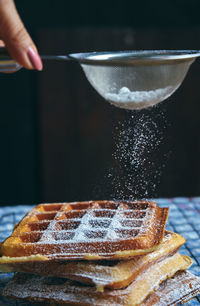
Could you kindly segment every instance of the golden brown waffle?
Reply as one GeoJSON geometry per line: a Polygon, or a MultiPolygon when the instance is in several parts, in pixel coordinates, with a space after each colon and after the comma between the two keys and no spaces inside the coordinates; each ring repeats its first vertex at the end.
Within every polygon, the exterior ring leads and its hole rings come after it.
{"type": "MultiPolygon", "coordinates": [[[[172,277],[178,270],[187,269],[191,264],[191,259],[186,256],[182,256],[178,253],[161,261],[150,267],[133,281],[126,289],[114,290],[107,289],[103,292],[97,292],[94,287],[81,285],[63,278],[47,277],[29,274],[18,273],[7,285],[3,293],[3,295],[9,298],[22,299],[38,302],[51,302],[51,305],[56,303],[59,305],[65,304],[76,305],[121,305],[141,305],[148,295],[158,288],[160,283],[166,279],[172,277]]],[[[200,282],[198,278],[195,284],[195,288],[200,290],[200,282]]]]}
{"type": "Polygon", "coordinates": [[[175,253],[180,246],[184,244],[185,240],[182,236],[168,231],[166,231],[162,242],[159,248],[153,252],[145,255],[139,256],[127,261],[110,261],[92,262],[88,261],[72,262],[58,262],[46,261],[40,262],[36,261],[28,262],[12,262],[9,257],[6,263],[6,258],[0,258],[0,271],[5,272],[13,272],[18,271],[39,274],[45,276],[51,276],[69,278],[87,284],[95,284],[98,290],[102,290],[105,288],[118,289],[123,288],[130,284],[136,277],[149,267],[159,261],[175,253]]]}
{"type": "Polygon", "coordinates": [[[160,243],[163,237],[166,222],[169,208],[159,208],[155,202],[145,201],[126,202],[102,201],[91,201],[89,202],[63,203],[57,204],[41,204],[37,206],[25,216],[15,229],[10,237],[3,242],[1,249],[2,255],[12,257],[29,256],[39,254],[46,256],[49,259],[58,260],[69,259],[73,260],[78,259],[95,260],[104,258],[109,259],[118,259],[122,258],[126,259],[133,256],[147,253],[153,251],[160,243]]]}
{"type": "Polygon", "coordinates": [[[162,283],[158,289],[150,295],[145,300],[141,305],[142,306],[149,306],[153,305],[155,306],[159,306],[178,305],[176,304],[181,303],[183,304],[187,302],[196,296],[200,291],[200,278],[187,271],[178,271],[172,278],[168,279],[162,283]]]}

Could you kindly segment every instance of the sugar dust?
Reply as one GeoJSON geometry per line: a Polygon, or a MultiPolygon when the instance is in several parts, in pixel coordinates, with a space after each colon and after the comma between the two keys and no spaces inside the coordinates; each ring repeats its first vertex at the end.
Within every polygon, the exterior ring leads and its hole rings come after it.
{"type": "Polygon", "coordinates": [[[106,93],[105,98],[113,104],[119,107],[121,107],[127,109],[140,109],[154,105],[164,100],[169,97],[172,93],[173,92],[173,88],[172,86],[168,86],[164,88],[159,88],[154,90],[144,91],[131,91],[126,87],[122,87],[119,91],[118,93],[106,93]]]}
{"type": "Polygon", "coordinates": [[[123,119],[117,120],[113,124],[112,157],[108,166],[103,172],[97,182],[98,188],[95,188],[95,194],[93,198],[103,199],[104,198],[118,200],[116,199],[125,200],[145,199],[155,197],[158,195],[159,186],[162,176],[163,170],[169,158],[170,153],[168,150],[168,122],[165,109],[161,106],[157,106],[145,110],[135,111],[128,111],[124,110],[123,119]]]}

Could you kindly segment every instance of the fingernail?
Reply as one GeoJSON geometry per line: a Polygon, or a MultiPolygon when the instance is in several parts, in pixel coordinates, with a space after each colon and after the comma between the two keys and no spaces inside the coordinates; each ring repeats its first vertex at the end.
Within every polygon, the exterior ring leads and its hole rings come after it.
{"type": "Polygon", "coordinates": [[[27,54],[30,61],[33,67],[34,68],[39,71],[41,71],[43,69],[43,65],[40,57],[38,53],[31,47],[29,47],[28,50],[27,54]]]}

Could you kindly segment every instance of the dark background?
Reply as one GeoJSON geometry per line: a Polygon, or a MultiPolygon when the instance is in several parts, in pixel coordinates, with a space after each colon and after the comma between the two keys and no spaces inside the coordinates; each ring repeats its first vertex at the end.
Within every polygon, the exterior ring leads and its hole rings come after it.
{"type": "MultiPolygon", "coordinates": [[[[111,197],[113,193],[113,184],[105,178],[106,167],[116,167],[112,154],[114,148],[113,131],[118,122],[129,122],[132,113],[112,107],[99,96],[88,83],[78,65],[73,63],[44,63],[44,72],[40,72],[22,70],[12,75],[0,74],[0,141],[1,145],[0,156],[0,204],[36,203],[46,201],[70,201],[111,197]]],[[[16,0],[16,5],[27,28],[37,45],[40,52],[44,54],[60,54],[71,52],[105,50],[140,49],[200,49],[200,22],[198,1],[81,1],[43,1],[16,0]]],[[[200,141],[199,137],[200,125],[200,63],[198,59],[190,70],[181,88],[157,109],[143,112],[144,116],[153,116],[157,122],[163,138],[162,145],[151,158],[156,162],[154,169],[145,167],[145,172],[151,174],[145,178],[157,182],[155,167],[159,169],[165,164],[155,190],[149,185],[148,196],[196,196],[200,194],[200,141]],[[161,112],[165,114],[163,121],[156,115],[161,112]]],[[[127,171],[122,166],[120,179],[122,187],[127,171]]],[[[136,197],[145,196],[141,190],[141,194],[135,193],[136,197]]],[[[133,179],[133,196],[135,180],[133,179]]]]}

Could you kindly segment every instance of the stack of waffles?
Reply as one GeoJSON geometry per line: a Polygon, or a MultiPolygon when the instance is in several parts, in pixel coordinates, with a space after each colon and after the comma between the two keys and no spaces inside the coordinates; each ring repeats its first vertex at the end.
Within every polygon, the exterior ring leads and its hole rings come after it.
{"type": "Polygon", "coordinates": [[[185,302],[200,292],[200,279],[186,270],[192,263],[191,259],[178,253],[179,247],[184,244],[185,240],[182,236],[165,230],[168,213],[168,208],[160,208],[155,202],[145,201],[92,201],[86,202],[51,204],[42,204],[37,206],[25,216],[15,228],[11,236],[4,241],[1,247],[0,270],[4,272],[17,272],[14,277],[7,285],[3,293],[4,297],[30,301],[36,303],[40,302],[44,305],[117,305],[175,305],[180,302],[185,302]]]}

